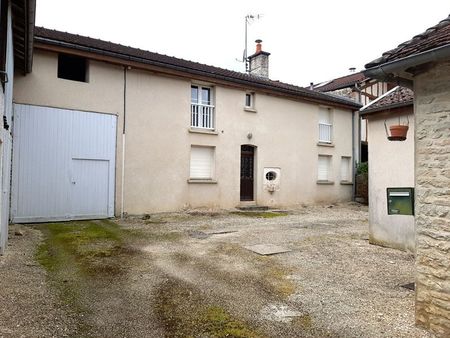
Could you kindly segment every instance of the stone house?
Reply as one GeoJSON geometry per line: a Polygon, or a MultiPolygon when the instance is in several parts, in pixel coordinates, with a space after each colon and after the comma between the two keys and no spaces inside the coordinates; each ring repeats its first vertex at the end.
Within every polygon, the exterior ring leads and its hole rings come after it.
{"type": "Polygon", "coordinates": [[[415,218],[416,240],[416,323],[434,332],[438,337],[450,337],[450,183],[450,16],[434,26],[395,48],[386,52],[379,58],[367,64],[365,74],[383,81],[395,81],[414,90],[415,138],[415,218]]]}
{"type": "Polygon", "coordinates": [[[0,248],[0,255],[4,252],[8,236],[9,211],[10,191],[10,180],[12,141],[11,129],[12,123],[13,91],[14,73],[19,72],[25,74],[31,71],[32,56],[33,33],[35,10],[35,1],[28,1],[0,0],[0,79],[1,83],[0,96],[0,112],[1,116],[0,131],[0,248]]]}
{"type": "Polygon", "coordinates": [[[352,198],[353,144],[352,121],[361,105],[346,98],[329,95],[268,79],[269,55],[259,43],[254,54],[250,56],[250,74],[236,72],[77,35],[35,27],[33,72],[26,75],[16,74],[14,86],[15,114],[11,210],[13,222],[29,222],[115,216],[180,210],[186,208],[230,208],[249,205],[284,207],[308,203],[347,201],[352,198]]]}
{"type": "Polygon", "coordinates": [[[414,133],[413,94],[412,90],[402,87],[396,87],[360,109],[360,115],[367,123],[368,139],[370,146],[368,154],[369,162],[369,198],[370,202],[369,215],[369,243],[415,252],[414,203],[414,133]],[[389,125],[401,124],[410,126],[406,140],[394,142],[388,140],[389,132],[389,125]]]}

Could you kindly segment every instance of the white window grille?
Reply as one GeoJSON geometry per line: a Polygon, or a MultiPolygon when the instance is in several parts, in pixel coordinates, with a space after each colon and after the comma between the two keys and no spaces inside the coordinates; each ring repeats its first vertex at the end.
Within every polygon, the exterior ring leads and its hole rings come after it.
{"type": "Polygon", "coordinates": [[[318,181],[331,181],[331,156],[322,155],[318,155],[318,181]]]}
{"type": "Polygon", "coordinates": [[[191,127],[198,128],[213,130],[215,129],[215,108],[212,101],[212,89],[208,87],[205,87],[193,85],[191,87],[191,127]]]}
{"type": "Polygon", "coordinates": [[[331,109],[329,108],[323,108],[321,107],[319,111],[319,142],[328,143],[332,143],[332,128],[331,109]]]}
{"type": "Polygon", "coordinates": [[[213,147],[191,146],[190,169],[190,179],[213,179],[214,175],[214,156],[215,148],[213,147]]]}

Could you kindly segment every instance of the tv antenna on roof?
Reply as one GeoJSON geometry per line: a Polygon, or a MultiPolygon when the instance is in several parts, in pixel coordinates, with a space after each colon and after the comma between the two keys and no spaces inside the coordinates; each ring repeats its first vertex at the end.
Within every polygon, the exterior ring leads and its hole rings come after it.
{"type": "Polygon", "coordinates": [[[247,72],[249,71],[248,56],[248,51],[247,53],[248,47],[248,25],[252,23],[256,20],[258,20],[264,16],[261,14],[247,14],[245,17],[245,42],[243,54],[242,61],[245,65],[245,71],[247,72]]]}

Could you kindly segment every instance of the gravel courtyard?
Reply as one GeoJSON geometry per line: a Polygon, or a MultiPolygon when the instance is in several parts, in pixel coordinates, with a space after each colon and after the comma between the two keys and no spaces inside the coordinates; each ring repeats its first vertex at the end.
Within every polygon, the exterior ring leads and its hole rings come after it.
{"type": "Polygon", "coordinates": [[[265,213],[196,211],[170,214],[159,214],[113,221],[72,222],[46,225],[12,225],[8,253],[0,259],[0,337],[398,337],[433,337],[414,325],[414,292],[401,286],[414,281],[414,260],[411,254],[368,244],[367,208],[356,204],[341,204],[310,207],[265,213]],[[290,251],[272,255],[260,255],[247,248],[258,244],[276,245],[290,251]]]}

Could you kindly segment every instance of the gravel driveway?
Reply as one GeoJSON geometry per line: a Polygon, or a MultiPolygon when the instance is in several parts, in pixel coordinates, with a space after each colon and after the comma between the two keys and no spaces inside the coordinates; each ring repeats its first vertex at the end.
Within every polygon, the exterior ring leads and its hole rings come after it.
{"type": "Polygon", "coordinates": [[[414,325],[414,292],[401,286],[414,281],[414,259],[409,253],[368,245],[367,208],[356,204],[308,207],[280,212],[258,214],[200,211],[154,215],[117,221],[121,229],[139,235],[127,238],[126,243],[135,253],[128,259],[116,259],[121,274],[90,277],[72,303],[65,302],[61,295],[61,283],[70,286],[72,279],[52,280],[52,271],[45,271],[32,260],[42,229],[28,226],[12,226],[13,231],[23,229],[24,236],[13,236],[8,254],[0,259],[1,286],[0,291],[0,337],[59,337],[63,336],[110,337],[394,337],[433,337],[414,325]],[[252,252],[247,248],[259,244],[275,245],[291,251],[267,256],[252,252]]]}

